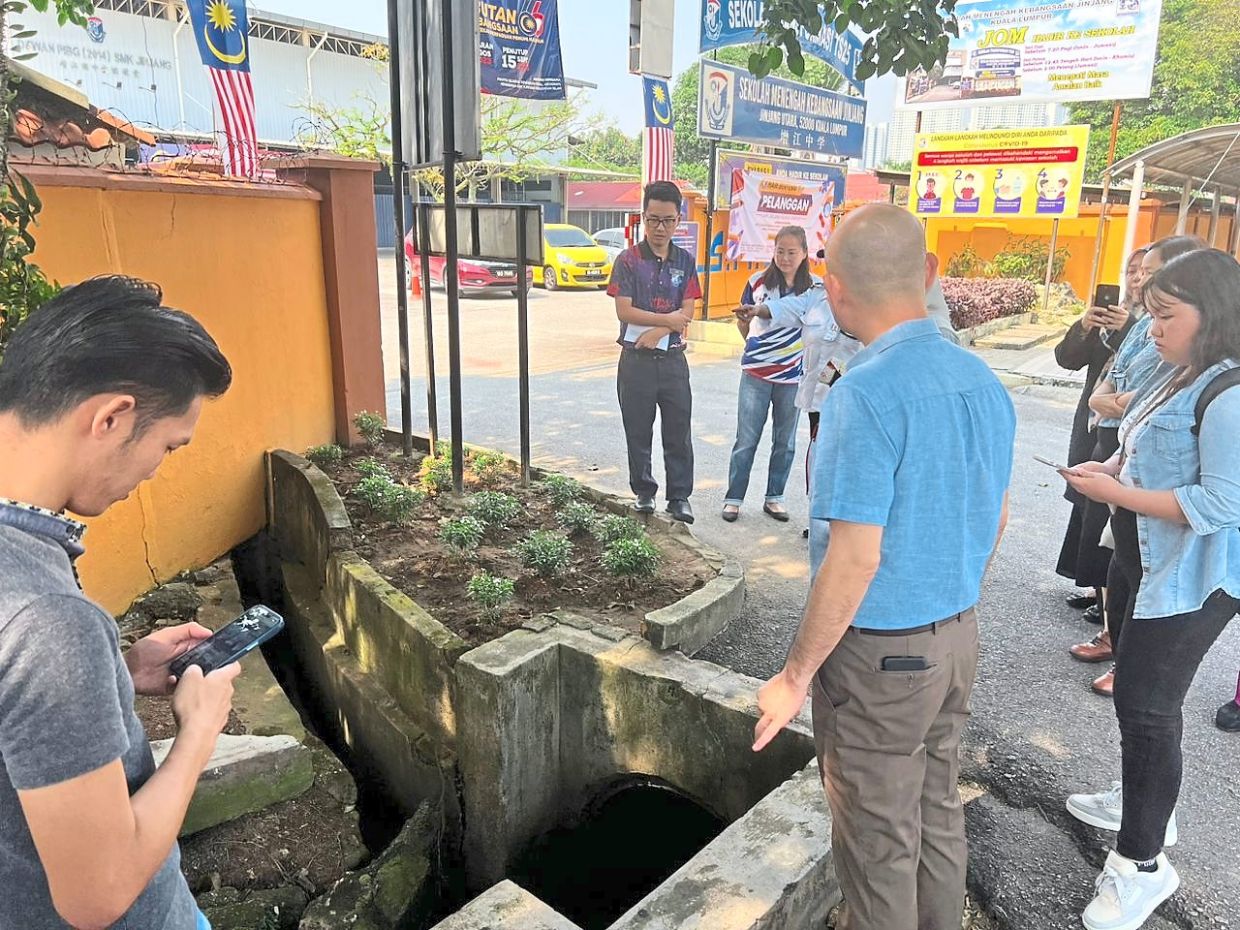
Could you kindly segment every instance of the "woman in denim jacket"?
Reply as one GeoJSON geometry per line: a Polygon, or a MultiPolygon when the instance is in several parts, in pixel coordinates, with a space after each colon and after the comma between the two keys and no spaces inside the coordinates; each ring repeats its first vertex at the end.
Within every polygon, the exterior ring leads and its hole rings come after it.
{"type": "Polygon", "coordinates": [[[1120,426],[1120,451],[1106,463],[1088,463],[1062,472],[1070,484],[1085,496],[1113,507],[1114,559],[1131,579],[1133,590],[1118,648],[1114,698],[1121,737],[1123,789],[1069,798],[1069,811],[1088,822],[1119,828],[1118,841],[1098,881],[1098,893],[1082,917],[1087,930],[1135,930],[1178,886],[1180,879],[1162,851],[1181,783],[1182,702],[1202,659],[1240,607],[1240,399],[1240,390],[1224,390],[1210,405],[1195,436],[1195,405],[1202,392],[1220,373],[1240,365],[1240,263],[1222,251],[1210,249],[1188,253],[1166,264],[1145,287],[1145,305],[1152,318],[1150,333],[1164,363],[1131,401],[1120,426]],[[1122,806],[1118,824],[1103,823],[1118,801],[1122,806]]]}

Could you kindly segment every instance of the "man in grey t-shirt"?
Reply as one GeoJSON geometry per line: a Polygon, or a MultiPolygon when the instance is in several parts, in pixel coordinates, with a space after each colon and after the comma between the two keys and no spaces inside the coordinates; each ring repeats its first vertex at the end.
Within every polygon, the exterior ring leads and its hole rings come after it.
{"type": "Polygon", "coordinates": [[[74,567],[84,527],[62,514],[99,515],[154,474],[164,456],[190,441],[205,399],[224,393],[232,373],[218,347],[192,317],[162,307],[159,288],[133,279],[107,276],[69,288],[40,308],[15,332],[0,363],[0,930],[62,930],[65,926],[130,930],[194,930],[205,925],[180,871],[176,838],[197,780],[228,717],[237,665],[205,675],[194,666],[177,682],[167,665],[210,632],[197,624],[164,629],[137,643],[122,657],[114,621],[80,592],[74,567]],[[158,772],[133,704],[135,692],[170,696],[179,731],[168,758],[158,772]]]}

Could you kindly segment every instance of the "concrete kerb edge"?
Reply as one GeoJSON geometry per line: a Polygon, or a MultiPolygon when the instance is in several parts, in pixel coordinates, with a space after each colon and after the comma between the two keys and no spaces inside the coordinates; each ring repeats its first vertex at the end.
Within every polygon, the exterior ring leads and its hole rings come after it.
{"type": "Polygon", "coordinates": [[[963,346],[971,346],[977,340],[1015,326],[1029,324],[1033,322],[1037,314],[1031,311],[1021,314],[1017,314],[982,323],[977,326],[956,331],[963,346]]]}

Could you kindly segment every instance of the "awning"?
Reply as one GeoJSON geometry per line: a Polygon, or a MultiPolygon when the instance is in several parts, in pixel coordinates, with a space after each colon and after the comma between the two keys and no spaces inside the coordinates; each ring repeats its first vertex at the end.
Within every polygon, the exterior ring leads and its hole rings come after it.
{"type": "Polygon", "coordinates": [[[1193,188],[1232,194],[1240,190],[1240,122],[1202,128],[1157,142],[1116,162],[1111,169],[1112,180],[1133,175],[1139,162],[1144,165],[1144,181],[1178,187],[1191,184],[1193,188]]]}

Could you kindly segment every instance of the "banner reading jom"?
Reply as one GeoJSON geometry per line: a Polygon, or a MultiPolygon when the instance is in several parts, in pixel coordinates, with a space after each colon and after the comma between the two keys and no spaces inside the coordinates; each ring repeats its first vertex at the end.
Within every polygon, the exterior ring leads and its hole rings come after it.
{"type": "Polygon", "coordinates": [[[479,44],[481,87],[484,93],[500,96],[545,100],[562,100],[566,97],[558,18],[557,0],[496,0],[496,2],[479,2],[479,44]]]}

